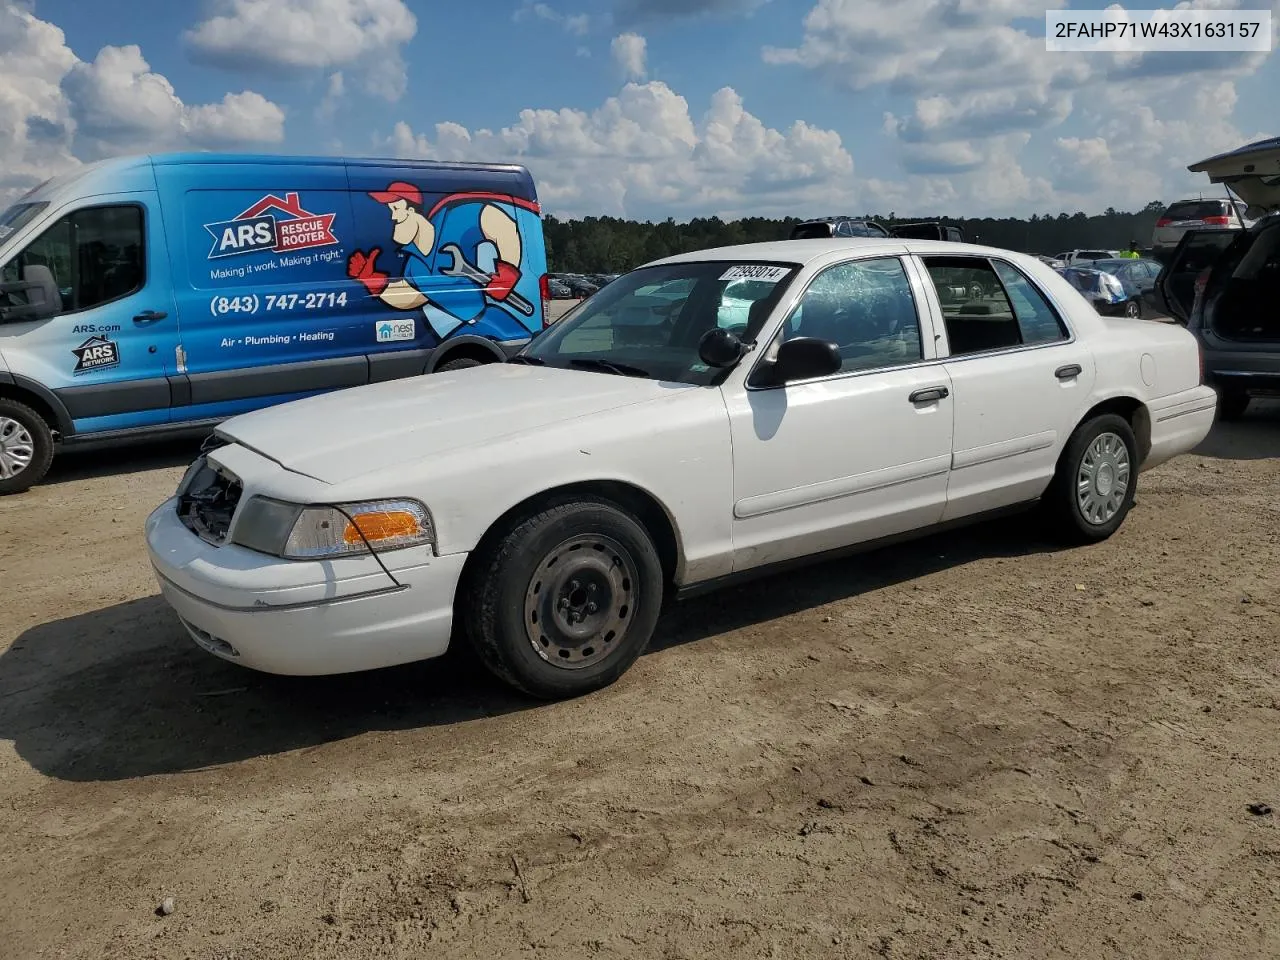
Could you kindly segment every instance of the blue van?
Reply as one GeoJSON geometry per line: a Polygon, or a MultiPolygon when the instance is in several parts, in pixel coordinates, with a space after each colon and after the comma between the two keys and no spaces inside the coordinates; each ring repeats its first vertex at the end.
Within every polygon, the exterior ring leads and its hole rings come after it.
{"type": "Polygon", "coordinates": [[[334,158],[193,154],[115,158],[41,184],[0,215],[0,494],[20,492],[42,479],[56,449],[166,433],[207,431],[220,420],[249,410],[335,389],[504,360],[543,328],[549,284],[540,210],[532,177],[520,166],[334,158]]]}

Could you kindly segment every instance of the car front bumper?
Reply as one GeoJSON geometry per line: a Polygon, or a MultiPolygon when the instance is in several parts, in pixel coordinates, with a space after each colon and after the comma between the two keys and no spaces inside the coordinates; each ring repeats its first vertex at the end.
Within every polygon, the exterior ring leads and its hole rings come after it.
{"type": "Polygon", "coordinates": [[[447,652],[452,628],[454,597],[467,555],[433,557],[425,547],[381,555],[401,586],[396,586],[368,555],[321,561],[284,561],[236,546],[208,544],[186,528],[177,516],[176,499],[169,499],[152,513],[144,525],[149,554],[163,595],[197,644],[216,656],[263,672],[302,676],[357,672],[437,657],[447,652]]]}

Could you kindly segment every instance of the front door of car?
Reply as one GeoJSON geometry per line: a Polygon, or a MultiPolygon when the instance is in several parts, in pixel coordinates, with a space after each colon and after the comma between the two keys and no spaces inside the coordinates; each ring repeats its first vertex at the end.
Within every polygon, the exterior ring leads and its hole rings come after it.
{"type": "Polygon", "coordinates": [[[731,426],[734,477],[733,506],[734,570],[743,570],[929,526],[939,520],[944,509],[952,439],[952,405],[950,383],[942,363],[934,359],[933,339],[922,309],[924,287],[898,256],[852,260],[830,266],[814,278],[744,384],[724,388],[731,426]],[[804,337],[836,343],[843,365],[832,375],[774,386],[767,377],[768,361],[784,341],[804,337]]]}
{"type": "Polygon", "coordinates": [[[978,256],[923,256],[922,264],[934,287],[933,309],[940,313],[940,348],[947,352],[945,367],[953,387],[955,410],[953,459],[945,521],[1036,499],[1052,479],[1062,447],[1086,410],[1095,376],[1094,358],[1086,345],[1073,337],[1053,304],[1021,271],[1005,260],[978,256]],[[981,298],[966,292],[981,289],[981,298]]]}
{"type": "Polygon", "coordinates": [[[78,433],[101,432],[167,423],[171,406],[170,376],[175,372],[179,333],[158,206],[154,193],[131,193],[118,197],[102,196],[57,216],[42,232],[0,269],[0,280],[9,285],[50,273],[57,290],[55,315],[0,324],[0,348],[13,370],[50,388],[67,409],[78,433]]]}

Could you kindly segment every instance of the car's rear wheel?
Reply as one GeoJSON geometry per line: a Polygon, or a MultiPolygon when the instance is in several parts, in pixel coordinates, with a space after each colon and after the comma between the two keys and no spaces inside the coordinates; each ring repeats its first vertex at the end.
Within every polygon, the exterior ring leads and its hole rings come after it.
{"type": "Polygon", "coordinates": [[[1141,301],[1135,298],[1128,301],[1125,306],[1125,317],[1132,319],[1141,319],[1143,315],[1143,311],[1141,301]]]}
{"type": "Polygon", "coordinates": [[[1116,414],[1101,414],[1080,425],[1069,440],[1060,459],[1057,471],[1043,502],[1052,523],[1061,537],[1076,543],[1098,542],[1112,536],[1123,522],[1134,502],[1139,465],[1136,440],[1129,421],[1116,414]]]}
{"type": "Polygon", "coordinates": [[[14,400],[0,398],[0,495],[14,494],[24,492],[44,477],[52,461],[54,442],[51,429],[42,417],[28,406],[14,400]]]}
{"type": "Polygon", "coordinates": [[[1232,421],[1242,419],[1250,403],[1250,397],[1247,392],[1236,389],[1224,389],[1219,391],[1218,404],[1218,417],[1224,421],[1232,421]]]}
{"type": "Polygon", "coordinates": [[[613,683],[634,663],[650,641],[661,608],[664,577],[658,554],[650,535],[636,518],[605,501],[578,500],[550,506],[521,520],[483,550],[466,585],[462,607],[466,632],[482,662],[497,676],[526,693],[545,699],[560,699],[582,695],[613,683]]]}

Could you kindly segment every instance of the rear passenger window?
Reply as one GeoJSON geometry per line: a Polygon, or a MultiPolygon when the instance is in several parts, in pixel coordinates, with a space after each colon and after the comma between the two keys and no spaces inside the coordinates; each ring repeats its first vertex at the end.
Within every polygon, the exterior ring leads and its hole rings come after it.
{"type": "Polygon", "coordinates": [[[1067,339],[1067,332],[1056,312],[1036,287],[1014,267],[1006,263],[995,261],[995,269],[1011,301],[1021,334],[1022,343],[1027,345],[1051,342],[1067,339]]]}
{"type": "Polygon", "coordinates": [[[842,373],[894,366],[917,361],[923,358],[921,335],[916,305],[903,265],[898,258],[879,258],[846,263],[831,267],[815,278],[784,325],[782,341],[809,336],[837,344],[842,360],[842,373]]]}

